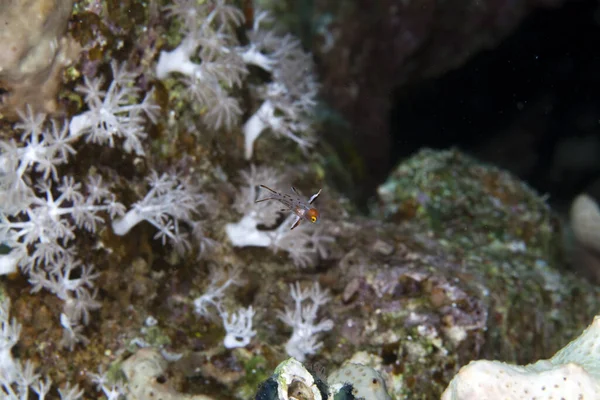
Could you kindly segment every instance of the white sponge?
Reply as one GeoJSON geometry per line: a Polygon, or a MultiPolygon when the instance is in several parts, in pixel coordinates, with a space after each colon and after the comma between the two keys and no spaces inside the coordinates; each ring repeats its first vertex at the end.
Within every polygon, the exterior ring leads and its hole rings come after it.
{"type": "Polygon", "coordinates": [[[495,361],[475,361],[462,368],[452,381],[442,396],[442,400],[510,400],[525,399],[548,400],[552,399],[573,400],[600,400],[600,317],[596,316],[593,322],[580,336],[558,352],[549,360],[542,360],[526,366],[517,366],[495,361]]]}

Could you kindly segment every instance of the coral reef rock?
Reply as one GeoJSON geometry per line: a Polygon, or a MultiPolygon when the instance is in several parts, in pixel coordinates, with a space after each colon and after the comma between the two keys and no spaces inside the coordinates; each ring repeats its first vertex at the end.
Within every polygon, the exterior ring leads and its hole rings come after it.
{"type": "Polygon", "coordinates": [[[292,400],[296,399],[317,400],[391,400],[390,396],[387,394],[383,380],[377,371],[369,366],[351,363],[346,363],[339,369],[331,373],[328,379],[328,386],[321,379],[310,372],[297,359],[291,358],[279,364],[272,376],[262,384],[254,400],[292,400]]]}
{"type": "Polygon", "coordinates": [[[392,400],[387,392],[385,384],[380,374],[374,369],[366,365],[354,363],[346,363],[338,369],[332,372],[328,377],[328,384],[332,387],[338,387],[340,391],[344,385],[350,383],[352,387],[352,394],[357,398],[361,398],[373,400],[392,400]]]}
{"type": "Polygon", "coordinates": [[[168,363],[158,350],[151,348],[142,348],[124,362],[122,368],[128,380],[128,399],[133,400],[155,399],[170,400],[214,400],[211,397],[199,394],[197,395],[179,393],[165,382],[165,375],[168,363]]]}
{"type": "Polygon", "coordinates": [[[56,96],[60,85],[62,68],[69,63],[72,58],[78,54],[76,43],[64,36],[72,6],[73,0],[5,0],[0,8],[0,52],[2,56],[0,63],[0,112],[7,117],[13,116],[27,104],[37,112],[55,112],[57,107],[56,96]]]}
{"type": "Polygon", "coordinates": [[[560,222],[543,197],[506,171],[480,162],[454,150],[442,151],[424,150],[399,164],[379,190],[379,201],[373,210],[374,219],[345,218],[337,222],[340,233],[334,232],[341,255],[337,265],[320,278],[334,295],[326,316],[335,322],[332,334],[323,336],[323,360],[338,366],[360,351],[381,357],[382,362],[374,367],[381,373],[392,399],[437,399],[462,366],[475,359],[499,359],[518,365],[549,357],[585,327],[597,312],[600,298],[598,288],[565,269],[560,222]]]}

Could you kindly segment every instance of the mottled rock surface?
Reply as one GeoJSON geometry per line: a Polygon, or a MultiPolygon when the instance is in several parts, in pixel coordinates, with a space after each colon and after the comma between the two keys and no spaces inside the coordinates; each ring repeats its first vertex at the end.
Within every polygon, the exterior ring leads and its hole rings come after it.
{"type": "Polygon", "coordinates": [[[62,78],[61,74],[64,66],[70,63],[77,54],[77,47],[73,41],[64,36],[74,0],[6,0],[0,7],[0,55],[0,89],[0,113],[9,117],[14,117],[17,111],[24,109],[27,103],[34,111],[50,113],[57,111],[57,96],[62,78]]]}

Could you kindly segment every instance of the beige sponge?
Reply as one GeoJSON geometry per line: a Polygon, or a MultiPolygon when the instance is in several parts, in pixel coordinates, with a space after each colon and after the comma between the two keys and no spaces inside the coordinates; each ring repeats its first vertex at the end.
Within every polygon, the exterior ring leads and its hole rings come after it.
{"type": "Polygon", "coordinates": [[[593,322],[580,336],[558,352],[549,360],[542,360],[526,366],[518,366],[496,361],[475,361],[462,368],[452,381],[442,396],[442,400],[510,400],[525,399],[548,400],[552,399],[573,400],[600,400],[600,317],[596,316],[593,322]]]}

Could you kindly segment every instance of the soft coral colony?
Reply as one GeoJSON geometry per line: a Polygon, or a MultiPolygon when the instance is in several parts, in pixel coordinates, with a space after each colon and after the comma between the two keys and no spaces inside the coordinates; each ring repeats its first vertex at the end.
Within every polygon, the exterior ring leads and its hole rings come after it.
{"type": "Polygon", "coordinates": [[[156,108],[147,98],[140,103],[126,104],[125,99],[137,99],[137,90],[129,84],[133,76],[114,62],[112,68],[115,80],[107,92],[101,91],[98,80],[95,85],[86,80],[85,90],[90,110],[73,118],[78,129],[69,129],[66,123],[47,121],[45,115],[35,115],[29,110],[21,116],[22,122],[14,126],[22,132],[20,140],[2,141],[0,159],[2,209],[0,213],[0,241],[11,250],[0,257],[1,274],[15,273],[18,267],[28,276],[35,292],[43,288],[55,293],[65,304],[60,320],[65,330],[65,344],[69,347],[84,339],[79,325],[89,322],[88,311],[98,307],[92,291],[95,274],[92,266],[83,265],[77,259],[75,241],[80,230],[96,233],[106,214],[113,219],[125,213],[125,207],[120,203],[99,174],[89,174],[82,183],[71,176],[59,174],[60,167],[71,162],[77,152],[75,148],[81,139],[115,146],[115,136],[124,139],[118,141],[127,153],[141,147],[139,138],[144,128],[142,114],[155,116],[156,108]]]}
{"type": "Polygon", "coordinates": [[[161,79],[173,74],[181,75],[190,98],[204,110],[203,121],[211,129],[230,128],[238,124],[243,114],[239,99],[234,96],[235,89],[240,87],[248,76],[251,67],[259,68],[272,77],[268,82],[256,83],[246,80],[261,104],[243,124],[244,154],[247,159],[252,158],[254,143],[261,134],[268,130],[275,134],[291,139],[305,151],[314,143],[312,123],[318,87],[314,72],[311,55],[303,51],[299,41],[290,35],[279,35],[263,26],[271,24],[267,12],[257,12],[251,29],[247,33],[248,45],[239,45],[234,32],[244,21],[242,11],[222,0],[211,2],[197,2],[193,0],[176,0],[169,8],[169,13],[180,21],[185,31],[184,39],[175,50],[161,52],[156,68],[156,76],[161,79]]]}
{"type": "MultiPolygon", "coordinates": [[[[145,157],[152,167],[154,159],[148,136],[148,125],[161,120],[161,110],[153,100],[153,89],[144,93],[139,82],[143,74],[181,83],[185,89],[189,103],[199,114],[204,128],[216,131],[240,130],[244,134],[243,157],[252,158],[256,139],[266,131],[292,140],[304,151],[314,144],[312,121],[318,88],[310,56],[293,36],[276,34],[267,13],[259,11],[245,33],[243,45],[238,38],[245,17],[240,9],[224,0],[175,0],[164,9],[168,18],[181,26],[183,39],[175,49],[161,51],[150,70],[115,61],[111,62],[110,81],[102,76],[84,76],[83,81],[75,90],[83,96],[84,110],[66,120],[55,119],[28,108],[19,111],[21,121],[13,126],[12,138],[0,140],[0,242],[4,249],[0,258],[0,275],[21,273],[28,277],[32,292],[46,290],[62,300],[62,310],[54,317],[63,330],[62,346],[71,350],[88,341],[86,334],[92,313],[102,305],[98,293],[99,268],[78,252],[80,240],[98,235],[101,229],[111,229],[115,235],[125,235],[143,220],[152,226],[163,245],[168,244],[182,254],[194,247],[201,253],[216,243],[204,234],[202,216],[218,207],[194,177],[159,163],[147,173],[147,192],[126,208],[115,178],[121,172],[107,165],[87,167],[87,173],[73,167],[83,163],[81,153],[93,145],[136,157],[145,157]],[[240,91],[243,86],[256,103],[246,114],[240,91]],[[263,70],[258,79],[249,79],[255,69],[263,70]]],[[[319,229],[304,225],[291,233],[285,222],[278,225],[278,214],[272,207],[255,204],[258,184],[283,185],[276,170],[265,166],[251,168],[241,172],[242,181],[235,207],[243,216],[241,222],[229,224],[226,230],[228,240],[235,246],[258,246],[287,251],[296,265],[306,266],[327,255],[327,246],[333,239],[319,229]],[[260,230],[257,225],[267,220],[272,230],[260,230]]],[[[221,268],[201,296],[192,302],[199,317],[214,313],[221,318],[226,332],[224,343],[227,348],[246,346],[256,334],[251,324],[256,311],[250,306],[229,312],[225,300],[226,289],[242,283],[239,267],[221,268]]],[[[0,362],[0,393],[10,399],[22,398],[33,391],[42,399],[51,385],[32,372],[31,366],[12,359],[10,349],[18,340],[20,327],[15,321],[9,322],[8,303],[3,303],[0,312],[2,355],[0,362]],[[27,382],[18,377],[29,376],[27,382]]],[[[331,329],[331,321],[316,323],[317,307],[326,303],[326,292],[316,286],[310,291],[297,285],[291,288],[297,311],[287,311],[281,319],[295,330],[285,349],[300,359],[320,348],[316,334],[331,329]],[[302,317],[300,303],[310,298],[315,304],[309,315],[302,317]],[[289,344],[303,341],[312,344],[305,349],[289,344]]],[[[62,399],[81,398],[82,392],[67,385],[58,392],[62,399]]],[[[100,384],[107,398],[117,398],[124,391],[100,384]]]]}

